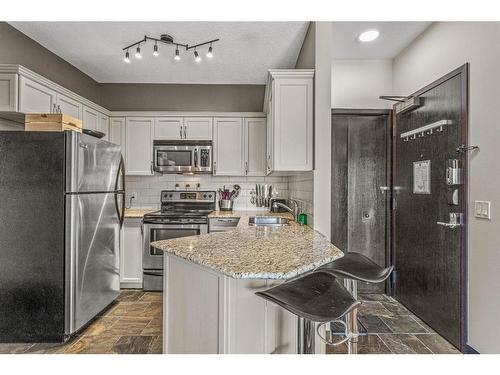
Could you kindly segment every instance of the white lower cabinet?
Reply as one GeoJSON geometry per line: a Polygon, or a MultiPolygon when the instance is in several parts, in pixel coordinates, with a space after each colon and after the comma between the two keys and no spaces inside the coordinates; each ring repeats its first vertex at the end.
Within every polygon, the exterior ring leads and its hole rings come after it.
{"type": "Polygon", "coordinates": [[[127,175],[153,175],[152,161],[153,159],[152,151],[153,132],[154,118],[148,117],[126,117],[125,142],[125,169],[127,175]]]}
{"type": "Polygon", "coordinates": [[[242,176],[244,173],[244,131],[242,118],[214,118],[213,145],[213,165],[214,175],[225,176],[242,176]]]}
{"type": "Polygon", "coordinates": [[[274,284],[274,280],[235,279],[224,275],[169,254],[165,254],[164,261],[165,274],[164,281],[164,346],[164,353],[175,354],[255,354],[278,353],[297,353],[297,320],[295,316],[255,295],[256,291],[265,289],[274,284]]]}
{"type": "Polygon", "coordinates": [[[120,237],[120,288],[142,288],[143,279],[142,260],[142,233],[141,229],[142,223],[142,218],[125,218],[120,237]]]}

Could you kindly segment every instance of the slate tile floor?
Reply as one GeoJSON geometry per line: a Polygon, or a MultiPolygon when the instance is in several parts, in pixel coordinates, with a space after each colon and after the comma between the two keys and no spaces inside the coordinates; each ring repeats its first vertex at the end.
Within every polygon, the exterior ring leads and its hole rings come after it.
{"type": "MultiPolygon", "coordinates": [[[[66,344],[0,344],[0,353],[14,353],[101,354],[125,353],[130,354],[150,354],[162,352],[162,294],[158,293],[129,290],[122,291],[116,302],[66,344]]],[[[360,319],[368,330],[368,335],[359,337],[358,350],[359,354],[404,354],[459,353],[455,348],[392,298],[379,294],[361,295],[363,303],[360,309],[360,319]]],[[[346,353],[348,348],[344,345],[334,347],[330,345],[327,349],[327,353],[336,354],[346,353]]]]}
{"type": "Polygon", "coordinates": [[[162,292],[146,292],[135,290],[122,291],[117,300],[105,311],[67,343],[63,344],[6,344],[0,343],[0,353],[24,353],[85,354],[112,354],[116,353],[135,354],[150,354],[162,352],[162,292]]]}
{"type": "MultiPolygon", "coordinates": [[[[443,338],[391,297],[381,294],[367,294],[359,296],[363,302],[359,309],[359,318],[368,331],[367,335],[359,337],[358,354],[457,354],[461,353],[443,338]]],[[[347,346],[343,344],[338,346],[327,346],[327,353],[334,354],[347,354],[347,346]]]]}

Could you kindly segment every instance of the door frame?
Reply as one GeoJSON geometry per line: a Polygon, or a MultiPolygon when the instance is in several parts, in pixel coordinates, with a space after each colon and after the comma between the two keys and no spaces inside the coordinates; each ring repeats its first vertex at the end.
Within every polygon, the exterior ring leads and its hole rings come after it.
{"type": "MultiPolygon", "coordinates": [[[[468,237],[469,187],[469,161],[468,150],[462,154],[463,160],[462,166],[463,180],[463,200],[462,204],[463,218],[463,228],[461,232],[460,259],[461,278],[460,283],[460,351],[465,354],[467,349],[468,303],[467,287],[468,281],[468,237]]],[[[457,125],[461,127],[461,144],[468,146],[469,142],[469,63],[466,63],[455,69],[408,96],[410,97],[419,96],[449,80],[461,74],[461,103],[460,124],[457,125]]],[[[397,117],[395,107],[398,104],[394,104],[393,108],[392,119],[393,128],[392,141],[391,196],[393,196],[393,183],[397,172],[396,168],[397,158],[396,152],[397,130],[397,117]]],[[[395,266],[396,258],[395,235],[396,225],[394,211],[392,207],[391,220],[391,246],[392,252],[391,264],[395,266]]],[[[391,286],[391,294],[393,297],[397,286],[397,278],[395,277],[391,286]]]]}
{"type": "MultiPolygon", "coordinates": [[[[332,108],[331,113],[331,126],[333,126],[333,118],[337,115],[370,116],[387,116],[386,131],[387,131],[386,150],[387,157],[386,164],[386,186],[390,189],[386,194],[386,245],[385,256],[386,266],[392,265],[393,241],[392,237],[393,233],[392,228],[393,219],[392,200],[392,180],[393,182],[392,171],[393,144],[392,135],[394,132],[394,111],[390,109],[340,108],[332,108]]],[[[392,284],[391,280],[387,280],[385,284],[386,293],[392,296],[392,284]]]]}

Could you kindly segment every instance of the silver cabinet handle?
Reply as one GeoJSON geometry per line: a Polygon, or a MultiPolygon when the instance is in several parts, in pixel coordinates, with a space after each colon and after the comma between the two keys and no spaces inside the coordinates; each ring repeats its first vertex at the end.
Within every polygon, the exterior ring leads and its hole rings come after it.
{"type": "Polygon", "coordinates": [[[390,189],[390,187],[386,186],[380,186],[379,189],[383,192],[389,191],[390,189]]]}
{"type": "Polygon", "coordinates": [[[213,173],[216,174],[217,170],[217,163],[215,160],[213,163],[213,173]]]}
{"type": "Polygon", "coordinates": [[[154,174],[153,163],[153,161],[151,161],[150,165],[150,169],[152,176],[154,174]]]}
{"type": "Polygon", "coordinates": [[[187,127],[188,126],[184,125],[184,139],[187,139],[187,127]]]}
{"type": "Polygon", "coordinates": [[[52,112],[50,113],[56,113],[56,104],[54,103],[52,107],[52,112]]]}
{"type": "Polygon", "coordinates": [[[180,137],[182,140],[183,136],[182,130],[183,126],[181,124],[179,129],[180,131],[180,137]]]}
{"type": "Polygon", "coordinates": [[[245,164],[245,175],[248,175],[248,161],[246,161],[245,164]]]}
{"type": "Polygon", "coordinates": [[[460,226],[462,226],[462,224],[458,223],[449,223],[441,222],[437,222],[437,224],[443,226],[447,227],[451,229],[454,229],[460,226]]]}

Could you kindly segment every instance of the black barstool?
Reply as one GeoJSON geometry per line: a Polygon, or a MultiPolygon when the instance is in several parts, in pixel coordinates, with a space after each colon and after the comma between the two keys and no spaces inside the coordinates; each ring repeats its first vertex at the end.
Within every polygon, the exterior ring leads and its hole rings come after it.
{"type": "Polygon", "coordinates": [[[298,317],[298,346],[297,350],[299,354],[314,354],[315,333],[314,326],[319,323],[316,327],[316,331],[321,339],[329,345],[338,345],[352,339],[352,330],[343,320],[349,313],[357,309],[361,302],[353,298],[349,291],[330,273],[317,271],[307,275],[284,283],[264,291],[260,291],[255,294],[284,308],[298,317]],[[322,326],[332,322],[337,322],[343,324],[345,328],[345,336],[342,340],[334,342],[323,337],[320,331],[322,326]]]}
{"type": "MultiPolygon", "coordinates": [[[[385,281],[390,275],[393,270],[393,266],[383,268],[365,256],[355,252],[348,252],[342,257],[337,259],[318,268],[315,272],[328,273],[334,276],[344,279],[344,284],[347,289],[355,300],[358,300],[357,285],[358,281],[369,283],[379,283],[385,281]]],[[[359,333],[359,326],[357,314],[357,308],[346,317],[346,325],[352,328],[352,339],[348,341],[348,352],[356,353],[359,333]]]]}

